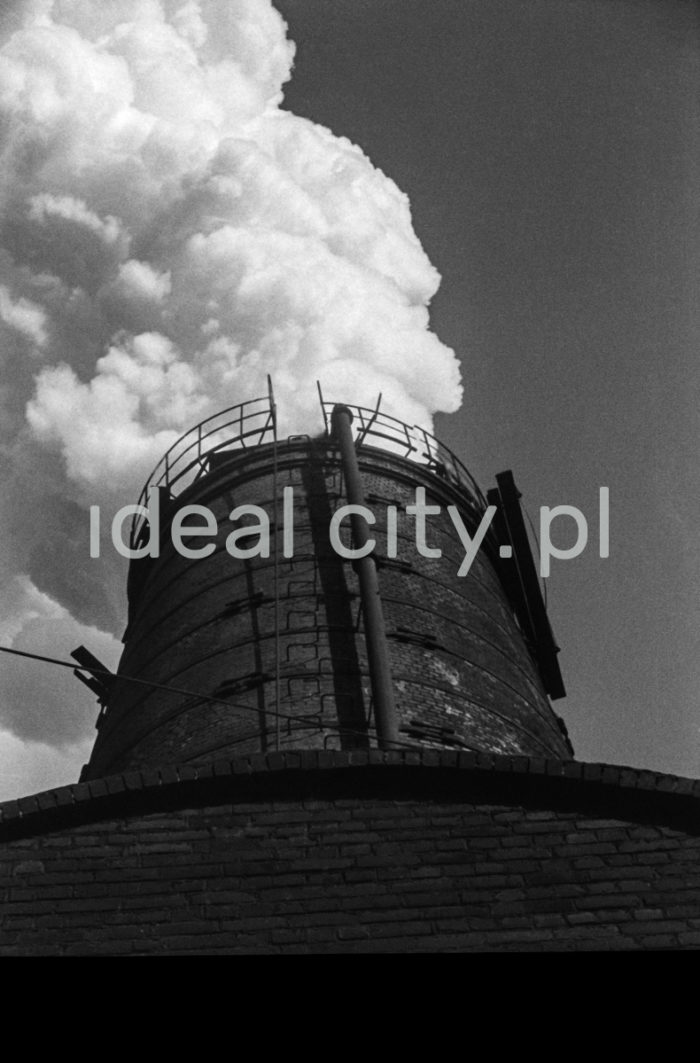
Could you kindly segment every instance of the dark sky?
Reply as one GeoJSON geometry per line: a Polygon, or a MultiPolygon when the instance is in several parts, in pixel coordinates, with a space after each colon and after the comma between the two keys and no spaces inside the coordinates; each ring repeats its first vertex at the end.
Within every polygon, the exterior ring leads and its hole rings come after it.
{"type": "Polygon", "coordinates": [[[486,489],[500,470],[511,467],[534,520],[542,505],[576,504],[596,527],[599,486],[611,488],[611,557],[601,561],[594,540],[579,559],[553,563],[548,602],[569,697],[556,705],[567,721],[578,757],[700,776],[700,316],[697,293],[700,259],[700,7],[686,0],[275,0],[298,47],[295,75],[287,91],[287,106],[354,140],[411,198],[416,231],[444,280],[432,312],[433,328],[461,357],[467,398],[460,413],[438,419],[438,434],[457,451],[486,489]]]}

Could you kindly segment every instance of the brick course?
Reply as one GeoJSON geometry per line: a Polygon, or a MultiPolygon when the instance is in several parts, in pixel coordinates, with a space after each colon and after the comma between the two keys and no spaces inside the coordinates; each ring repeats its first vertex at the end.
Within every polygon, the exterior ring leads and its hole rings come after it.
{"type": "Polygon", "coordinates": [[[0,955],[91,955],[523,951],[694,949],[700,947],[700,782],[624,768],[493,755],[431,752],[404,754],[370,751],[257,755],[205,766],[138,772],[56,790],[0,806],[0,955]]]}
{"type": "MultiPolygon", "coordinates": [[[[265,446],[237,453],[228,464],[196,482],[172,506],[205,504],[219,521],[216,552],[206,559],[187,560],[168,544],[168,510],[163,511],[161,559],[133,562],[130,571],[130,618],[119,675],[179,688],[187,693],[150,689],[119,677],[102,718],[88,773],[91,777],[175,761],[203,764],[213,756],[234,756],[274,748],[363,749],[375,743],[369,674],[357,577],[350,562],[340,558],[331,547],[327,529],[333,509],[346,502],[338,456],[332,445],[294,442],[280,445],[278,495],[284,486],[294,488],[295,522],[294,558],[275,564],[271,557],[239,562],[228,556],[224,544],[233,527],[228,518],[233,507],[243,503],[260,505],[274,524],[274,490],[270,451],[265,446]],[[276,721],[276,631],[279,624],[280,712],[290,718],[276,721]]],[[[491,532],[465,579],[456,575],[465,553],[445,507],[456,504],[472,534],[480,519],[469,494],[414,462],[367,446],[359,455],[368,504],[374,508],[380,584],[401,737],[409,744],[460,749],[490,749],[497,753],[568,757],[572,753],[497,573],[497,545],[491,532]],[[428,502],[443,509],[431,522],[429,542],[444,551],[441,560],[422,557],[416,549],[414,522],[401,510],[398,523],[400,545],[396,561],[386,557],[386,499],[403,507],[415,500],[416,486],[425,486],[428,502]]]]}

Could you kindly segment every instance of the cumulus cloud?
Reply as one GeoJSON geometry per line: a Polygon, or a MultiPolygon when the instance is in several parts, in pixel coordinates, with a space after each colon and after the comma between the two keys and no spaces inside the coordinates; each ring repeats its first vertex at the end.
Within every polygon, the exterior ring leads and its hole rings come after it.
{"type": "Polygon", "coordinates": [[[0,319],[10,328],[21,334],[28,339],[34,348],[40,350],[47,342],[46,320],[47,316],[43,308],[22,296],[14,301],[6,285],[0,285],[0,319]]]}
{"type": "MultiPolygon", "coordinates": [[[[100,576],[87,559],[70,587],[55,542],[67,542],[77,565],[77,523],[90,504],[123,504],[136,498],[148,472],[184,429],[226,406],[265,393],[267,373],[273,377],[283,431],[296,432],[320,421],[314,382],[319,379],[330,397],[372,406],[381,390],[388,412],[429,427],[435,411],[454,411],[462,398],[456,357],[429,329],[428,307],[440,280],[415,235],[407,197],[351,142],[280,108],[295,53],[282,19],[269,0],[32,0],[14,5],[0,32],[0,337],[8,336],[0,449],[6,459],[3,486],[6,507],[58,517],[59,525],[14,516],[13,564],[83,623],[105,626],[115,610],[100,603],[100,576]]],[[[19,716],[5,708],[5,724],[21,731],[19,716]]]]}
{"type": "Polygon", "coordinates": [[[29,221],[48,224],[53,219],[61,219],[78,227],[82,227],[96,235],[106,244],[115,244],[119,238],[121,225],[112,215],[103,220],[87,207],[85,203],[71,196],[58,196],[45,193],[33,196],[28,199],[29,212],[28,213],[29,221]]]}
{"type": "Polygon", "coordinates": [[[15,798],[74,783],[78,777],[80,766],[88,761],[93,740],[89,738],[59,750],[45,742],[25,742],[8,731],[0,731],[0,801],[10,800],[15,798]]]}

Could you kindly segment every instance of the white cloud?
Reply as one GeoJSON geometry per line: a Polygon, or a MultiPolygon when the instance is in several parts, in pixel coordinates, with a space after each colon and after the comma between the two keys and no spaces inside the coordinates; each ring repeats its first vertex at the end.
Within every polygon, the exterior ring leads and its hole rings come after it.
{"type": "Polygon", "coordinates": [[[22,297],[14,300],[6,286],[0,284],[0,319],[7,325],[29,339],[36,349],[40,349],[44,347],[48,339],[46,326],[47,322],[47,315],[43,308],[30,300],[22,297]]]}
{"type": "MultiPolygon", "coordinates": [[[[193,423],[241,400],[266,393],[266,374],[272,374],[284,433],[321,428],[315,385],[319,378],[328,397],[373,406],[381,390],[387,411],[429,427],[434,412],[455,410],[462,399],[457,360],[429,329],[428,306],[440,282],[413,229],[408,199],[355,145],[279,107],[295,54],[283,20],[267,0],[31,0],[0,26],[0,316],[10,337],[0,389],[3,508],[0,520],[6,543],[0,580],[7,592],[21,572],[84,623],[117,628],[114,566],[99,579],[86,554],[89,504],[135,501],[144,480],[166,449],[193,423]],[[41,353],[41,369],[25,356],[27,342],[41,353]]],[[[0,722],[57,744],[80,740],[84,720],[67,688],[54,698],[49,677],[0,674],[0,722]]],[[[27,615],[21,600],[8,616],[15,637],[46,646],[73,635],[70,616],[27,615]]]]}
{"type": "Polygon", "coordinates": [[[120,238],[121,230],[119,221],[111,216],[103,219],[88,208],[84,202],[71,196],[58,196],[47,193],[31,196],[28,201],[29,211],[29,219],[34,222],[45,223],[55,218],[86,228],[108,244],[113,244],[120,238]]]}
{"type": "MultiPolygon", "coordinates": [[[[25,202],[8,243],[24,272],[50,274],[88,298],[94,326],[93,364],[77,371],[66,343],[57,345],[51,365],[40,375],[27,419],[40,440],[62,450],[70,477],[97,485],[117,475],[120,486],[135,492],[145,468],[176,432],[230,400],[264,392],[268,372],[276,383],[279,408],[291,432],[307,425],[318,377],[330,387],[346,365],[353,367],[351,400],[374,405],[377,388],[396,415],[412,409],[427,427],[436,409],[453,410],[461,398],[456,358],[430,331],[426,308],[440,281],[414,233],[407,197],[349,141],[278,108],[293,53],[282,20],[267,0],[175,3],[114,3],[97,12],[95,5],[61,0],[32,18],[0,48],[1,109],[10,132],[22,123],[23,152],[15,154],[12,131],[8,138],[8,194],[25,202]],[[143,335],[159,335],[174,353],[167,366],[149,361],[143,335]],[[26,167],[26,138],[36,136],[37,165],[26,167]]],[[[50,324],[54,307],[47,300],[43,310],[50,324]]]]}
{"type": "Polygon", "coordinates": [[[119,267],[118,280],[123,295],[126,300],[131,298],[144,300],[156,303],[161,303],[171,294],[172,286],[169,272],[159,272],[146,262],[140,262],[136,260],[129,260],[119,267]]]}
{"type": "Polygon", "coordinates": [[[88,761],[92,743],[91,739],[60,749],[46,743],[26,742],[5,731],[0,731],[0,801],[7,801],[78,781],[82,765],[88,761]]]}

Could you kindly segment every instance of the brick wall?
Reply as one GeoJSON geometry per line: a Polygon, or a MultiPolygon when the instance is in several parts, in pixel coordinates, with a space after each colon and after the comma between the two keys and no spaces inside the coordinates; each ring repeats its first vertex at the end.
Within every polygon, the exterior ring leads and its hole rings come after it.
{"type": "Polygon", "coordinates": [[[205,767],[135,773],[65,788],[0,806],[0,955],[54,954],[65,955],[107,954],[481,951],[697,948],[700,944],[700,783],[647,772],[570,762],[433,752],[402,754],[362,753],[300,753],[242,758],[205,767]]]}
{"type": "MultiPolygon", "coordinates": [[[[117,680],[89,765],[91,776],[186,760],[195,763],[275,748],[366,748],[374,743],[369,676],[358,582],[352,566],[330,547],[328,527],[333,510],[346,502],[338,457],[328,446],[297,443],[280,446],[278,496],[284,487],[294,488],[295,555],[276,568],[272,559],[233,560],[225,550],[233,506],[257,504],[274,520],[271,454],[264,446],[243,453],[187,490],[174,505],[204,504],[218,518],[217,551],[206,559],[188,560],[168,545],[168,513],[163,513],[161,558],[135,562],[130,579],[130,622],[120,673],[192,692],[190,697],[117,680]],[[280,709],[287,718],[276,732],[275,622],[279,621],[280,709]],[[198,693],[230,704],[204,700],[198,693]]],[[[465,553],[445,507],[455,503],[473,532],[478,521],[468,495],[418,464],[383,451],[364,449],[360,458],[367,499],[378,520],[373,529],[381,556],[379,574],[401,734],[409,743],[537,756],[572,756],[493,564],[492,552],[480,550],[467,577],[456,577],[465,553]],[[414,503],[417,485],[426,486],[428,502],[443,509],[430,523],[429,544],[444,551],[441,559],[424,558],[416,551],[414,521],[400,510],[398,558],[386,559],[386,506],[414,503]]]]}

